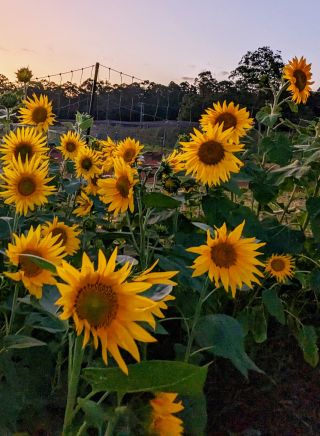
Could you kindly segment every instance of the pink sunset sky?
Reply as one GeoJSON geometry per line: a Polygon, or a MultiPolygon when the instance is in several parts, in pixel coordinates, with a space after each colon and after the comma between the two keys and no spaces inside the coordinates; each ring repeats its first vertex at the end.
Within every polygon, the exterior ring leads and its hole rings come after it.
{"type": "Polygon", "coordinates": [[[304,55],[312,65],[314,87],[318,89],[320,81],[320,44],[319,31],[320,1],[272,0],[261,2],[254,0],[229,0],[225,2],[214,0],[90,0],[27,0],[12,0],[1,3],[0,50],[0,73],[14,80],[14,73],[20,66],[29,66],[37,77],[92,65],[97,61],[105,65],[142,78],[166,84],[172,80],[178,83],[187,79],[191,80],[204,70],[210,70],[217,79],[225,79],[246,52],[268,44],[274,50],[281,50],[284,62],[295,56],[304,55]]]}

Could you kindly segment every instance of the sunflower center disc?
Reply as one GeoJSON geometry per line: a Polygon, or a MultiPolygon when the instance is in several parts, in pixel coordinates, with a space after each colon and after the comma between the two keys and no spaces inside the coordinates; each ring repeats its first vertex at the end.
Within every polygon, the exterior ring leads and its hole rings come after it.
{"type": "Polygon", "coordinates": [[[93,166],[92,162],[90,158],[84,158],[81,163],[82,168],[87,171],[89,171],[92,166],[93,166]]]}
{"type": "Polygon", "coordinates": [[[75,143],[71,142],[68,142],[65,147],[67,148],[65,149],[69,152],[74,152],[76,148],[76,147],[75,143]]]}
{"type": "Polygon", "coordinates": [[[19,193],[24,196],[28,196],[34,193],[36,189],[36,185],[34,180],[30,177],[24,177],[19,181],[17,189],[19,193]]]}
{"type": "Polygon", "coordinates": [[[52,230],[52,236],[56,236],[59,235],[58,240],[57,238],[56,244],[60,243],[62,240],[62,244],[65,245],[67,241],[67,234],[65,230],[61,228],[56,228],[52,230]]]}
{"type": "Polygon", "coordinates": [[[233,246],[225,242],[221,242],[211,248],[211,257],[214,263],[219,267],[229,268],[230,267],[236,263],[237,256],[235,250],[233,246]]]}
{"type": "MultiPolygon", "coordinates": [[[[19,258],[19,264],[21,269],[23,270],[26,277],[34,277],[38,275],[42,270],[42,268],[37,265],[31,260],[28,258],[21,256],[19,258]]],[[[42,257],[40,253],[34,250],[29,250],[22,253],[23,254],[28,254],[38,256],[42,257]]]]}
{"type": "Polygon", "coordinates": [[[293,75],[296,80],[295,85],[299,90],[299,91],[303,91],[305,89],[307,82],[307,77],[305,73],[301,70],[295,70],[293,74],[293,75]]]}
{"type": "Polygon", "coordinates": [[[131,162],[135,154],[135,150],[131,148],[128,148],[124,153],[123,158],[125,162],[131,162]]]}
{"type": "Polygon", "coordinates": [[[122,176],[120,177],[119,177],[116,183],[116,187],[117,189],[120,193],[122,197],[127,198],[129,194],[130,186],[130,184],[128,179],[126,176],[122,176]]]}
{"type": "Polygon", "coordinates": [[[201,145],[198,152],[199,159],[204,163],[208,165],[213,165],[217,164],[223,159],[225,154],[223,146],[218,142],[210,140],[201,144],[201,145]]]}
{"type": "Polygon", "coordinates": [[[29,144],[23,144],[23,143],[16,146],[14,153],[15,158],[18,159],[19,154],[21,158],[21,161],[24,163],[26,160],[27,155],[29,159],[29,161],[32,156],[33,152],[32,146],[29,144]]]}
{"type": "Polygon", "coordinates": [[[232,127],[236,127],[237,123],[236,117],[233,114],[225,112],[225,113],[220,114],[216,119],[216,123],[221,124],[223,121],[223,131],[224,131],[232,127]]]}
{"type": "Polygon", "coordinates": [[[47,114],[48,116],[47,109],[43,107],[37,107],[33,110],[32,115],[32,119],[36,124],[44,122],[47,120],[47,114]]]}
{"type": "Polygon", "coordinates": [[[108,327],[116,316],[118,311],[118,300],[116,294],[111,287],[101,283],[97,283],[95,284],[88,284],[80,289],[75,305],[78,316],[81,319],[87,320],[90,325],[96,328],[101,327],[108,327]]]}
{"type": "Polygon", "coordinates": [[[283,260],[281,259],[273,259],[271,262],[271,268],[275,271],[279,272],[284,270],[285,268],[285,264],[283,260]]]}

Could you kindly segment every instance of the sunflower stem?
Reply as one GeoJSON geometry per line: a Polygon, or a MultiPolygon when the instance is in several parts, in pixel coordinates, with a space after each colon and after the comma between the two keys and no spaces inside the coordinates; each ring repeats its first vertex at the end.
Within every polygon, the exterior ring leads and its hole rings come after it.
{"type": "MultiPolygon", "coordinates": [[[[71,436],[71,426],[74,414],[74,410],[76,402],[77,392],[82,363],[84,352],[82,345],[82,337],[78,335],[74,343],[73,356],[70,352],[72,349],[72,345],[70,348],[70,343],[69,341],[69,365],[70,371],[68,371],[69,378],[68,383],[68,389],[67,402],[65,412],[64,422],[63,427],[62,436],[71,436]]],[[[72,342],[72,335],[70,335],[68,340],[72,342]]]]}
{"type": "Polygon", "coordinates": [[[143,209],[142,198],[142,194],[141,189],[138,196],[138,208],[139,220],[140,240],[140,248],[139,252],[140,258],[140,264],[143,271],[147,266],[146,261],[146,256],[145,249],[146,251],[145,242],[145,223],[143,217],[143,209]]]}
{"type": "Polygon", "coordinates": [[[195,329],[199,320],[201,313],[202,306],[206,299],[205,294],[207,290],[208,284],[208,277],[207,277],[201,289],[199,299],[197,303],[193,320],[189,335],[188,336],[188,340],[184,361],[187,362],[189,361],[191,355],[191,351],[195,335],[195,329]]]}
{"type": "Polygon", "coordinates": [[[19,292],[19,283],[16,283],[15,285],[12,303],[11,313],[7,331],[7,335],[9,335],[11,333],[13,324],[15,318],[15,314],[17,305],[17,301],[19,292]]]}

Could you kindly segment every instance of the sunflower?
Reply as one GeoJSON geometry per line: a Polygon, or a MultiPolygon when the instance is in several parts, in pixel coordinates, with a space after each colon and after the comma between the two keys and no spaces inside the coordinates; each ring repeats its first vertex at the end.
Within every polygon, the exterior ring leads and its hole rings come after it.
{"type": "Polygon", "coordinates": [[[67,283],[57,285],[62,297],[55,303],[63,307],[61,319],[73,318],[78,336],[84,331],[83,347],[87,344],[92,333],[94,347],[97,348],[100,339],[103,359],[107,365],[107,351],[111,354],[123,372],[128,374],[128,368],[119,351],[119,346],[129,352],[135,360],[140,361],[139,351],[135,341],[150,342],[156,341],[138,322],[146,322],[152,325],[149,319],[154,317],[149,310],[157,304],[147,297],[139,295],[151,287],[151,283],[143,282],[131,282],[127,280],[133,266],[127,261],[117,272],[116,269],[117,247],[107,262],[103,252],[99,249],[98,258],[98,267],[95,271],[93,264],[85,253],[83,254],[81,270],[77,269],[65,262],[57,269],[59,277],[67,283]]]}
{"type": "Polygon", "coordinates": [[[207,108],[205,114],[203,114],[200,120],[200,124],[206,132],[208,125],[214,126],[218,124],[223,126],[223,131],[233,128],[232,132],[230,135],[230,139],[232,142],[239,143],[239,139],[245,135],[247,130],[252,129],[254,119],[249,117],[249,113],[245,108],[239,109],[239,105],[235,105],[232,101],[228,105],[225,100],[221,106],[221,102],[213,103],[213,108],[207,108]]]}
{"type": "Polygon", "coordinates": [[[34,263],[31,259],[22,255],[32,255],[40,257],[50,262],[56,266],[60,264],[64,255],[64,248],[61,243],[57,243],[57,238],[50,234],[46,235],[45,237],[41,237],[41,226],[39,225],[36,229],[30,228],[27,235],[19,235],[13,234],[14,243],[9,243],[6,253],[11,264],[19,267],[18,271],[13,273],[9,272],[3,273],[7,276],[16,281],[22,281],[24,285],[32,295],[41,298],[42,294],[42,288],[44,284],[55,284],[56,281],[51,272],[34,263]]]}
{"type": "Polygon", "coordinates": [[[185,409],[181,402],[175,402],[178,395],[177,393],[170,393],[160,392],[156,394],[154,399],[150,400],[150,404],[152,409],[151,418],[151,423],[149,428],[149,432],[153,435],[162,436],[178,436],[183,434],[183,421],[179,418],[173,415],[185,409]]]}
{"type": "Polygon", "coordinates": [[[119,142],[116,149],[115,153],[115,157],[122,158],[127,164],[131,165],[135,163],[139,154],[143,148],[139,141],[129,137],[127,137],[127,138],[119,142]]]}
{"type": "Polygon", "coordinates": [[[152,264],[152,266],[141,273],[136,277],[132,280],[137,281],[141,281],[153,284],[175,285],[176,283],[171,280],[172,277],[176,275],[179,271],[168,271],[162,272],[164,271],[157,272],[152,270],[155,268],[159,261],[159,259],[152,264]]]}
{"type": "Polygon", "coordinates": [[[229,142],[230,136],[232,129],[223,131],[223,126],[217,124],[214,126],[208,125],[206,132],[203,133],[194,128],[194,134],[191,133],[191,142],[180,142],[183,147],[181,157],[185,162],[186,175],[191,174],[197,181],[210,186],[215,185],[220,185],[221,182],[227,182],[230,177],[230,173],[238,173],[243,163],[232,153],[242,151],[244,145],[240,144],[236,145],[229,142]]]}
{"type": "Polygon", "coordinates": [[[181,160],[181,153],[177,150],[173,150],[173,152],[164,159],[164,163],[168,164],[169,165],[173,172],[177,173],[183,171],[185,167],[184,163],[181,160]]]}
{"type": "Polygon", "coordinates": [[[19,154],[24,164],[27,156],[29,160],[35,155],[42,156],[43,159],[46,159],[49,151],[49,149],[46,145],[46,139],[43,135],[33,128],[26,128],[22,127],[17,129],[16,132],[10,131],[3,139],[3,143],[0,147],[0,153],[4,155],[0,158],[2,159],[6,165],[11,163],[14,157],[17,161],[19,154]]]}
{"type": "Polygon", "coordinates": [[[283,77],[288,80],[290,84],[288,89],[292,94],[292,100],[298,103],[306,103],[307,100],[310,94],[311,89],[310,85],[314,84],[311,80],[312,75],[311,71],[311,64],[307,64],[305,58],[301,57],[299,61],[297,57],[294,57],[284,68],[283,73],[283,77]]]}
{"type": "Polygon", "coordinates": [[[45,236],[49,234],[53,236],[59,235],[56,243],[60,245],[64,248],[64,252],[68,255],[72,255],[72,254],[76,253],[80,246],[80,241],[77,237],[80,233],[77,225],[69,226],[62,221],[58,221],[58,217],[54,217],[53,222],[47,221],[42,227],[42,234],[45,236]]]}
{"type": "Polygon", "coordinates": [[[69,131],[65,134],[61,135],[60,140],[60,146],[57,147],[58,150],[60,150],[64,158],[65,159],[69,159],[74,160],[77,156],[80,150],[85,148],[86,147],[86,143],[85,142],[78,133],[70,131],[69,131]]]}
{"type": "Polygon", "coordinates": [[[83,177],[86,179],[94,177],[102,172],[100,167],[101,163],[97,152],[87,147],[79,150],[79,151],[75,159],[77,177],[83,177]]]}
{"type": "Polygon", "coordinates": [[[293,276],[294,264],[292,256],[288,255],[280,255],[274,254],[267,260],[265,269],[267,273],[268,273],[280,283],[285,281],[287,278],[291,278],[293,276]]]}
{"type": "Polygon", "coordinates": [[[134,178],[136,171],[132,169],[121,159],[114,159],[115,178],[101,179],[97,182],[99,188],[98,193],[102,202],[109,204],[108,212],[113,212],[115,216],[120,213],[126,212],[128,207],[132,213],[134,210],[134,198],[133,187],[138,182],[134,178]]]}
{"type": "Polygon", "coordinates": [[[90,178],[86,180],[87,184],[84,188],[84,191],[88,194],[90,194],[96,196],[98,193],[99,188],[98,183],[97,185],[99,178],[95,176],[92,178],[90,178]]]}
{"type": "Polygon", "coordinates": [[[29,97],[25,100],[23,102],[26,107],[18,109],[21,115],[20,118],[21,123],[29,125],[33,125],[39,131],[47,131],[50,125],[53,125],[55,118],[52,109],[52,102],[49,102],[47,96],[42,95],[38,98],[34,93],[33,95],[33,99],[29,97]]]}
{"type": "Polygon", "coordinates": [[[201,255],[196,258],[192,267],[195,270],[192,275],[194,277],[199,276],[207,272],[211,281],[215,281],[215,286],[219,287],[220,280],[227,293],[230,286],[232,295],[234,298],[237,287],[241,288],[244,282],[251,289],[254,283],[260,283],[256,276],[264,276],[256,267],[257,265],[264,266],[256,257],[262,253],[255,251],[266,244],[255,242],[255,238],[241,238],[245,220],[227,235],[227,229],[225,224],[215,230],[215,237],[211,239],[210,230],[207,231],[207,244],[196,247],[192,247],[186,250],[201,255]]]}
{"type": "Polygon", "coordinates": [[[25,163],[22,162],[20,154],[17,161],[14,157],[10,166],[3,167],[3,173],[0,177],[6,183],[1,185],[1,188],[5,190],[0,193],[0,197],[5,198],[4,204],[14,204],[17,212],[20,214],[25,215],[30,211],[34,210],[36,206],[41,206],[48,202],[47,197],[55,191],[55,186],[48,186],[47,183],[51,181],[52,177],[48,178],[48,165],[46,160],[41,157],[35,155],[29,160],[27,156],[25,163]]]}
{"type": "Polygon", "coordinates": [[[76,203],[78,207],[74,209],[72,213],[79,217],[83,217],[89,215],[91,211],[93,205],[93,201],[82,191],[80,195],[78,195],[76,199],[76,203]]]}
{"type": "Polygon", "coordinates": [[[105,141],[100,141],[100,153],[102,164],[102,168],[104,172],[106,172],[110,171],[113,167],[113,160],[115,156],[117,145],[109,136],[105,141]]]}
{"type": "Polygon", "coordinates": [[[32,71],[27,67],[23,67],[19,69],[18,70],[16,73],[17,81],[25,84],[30,82],[33,75],[32,71]]]}

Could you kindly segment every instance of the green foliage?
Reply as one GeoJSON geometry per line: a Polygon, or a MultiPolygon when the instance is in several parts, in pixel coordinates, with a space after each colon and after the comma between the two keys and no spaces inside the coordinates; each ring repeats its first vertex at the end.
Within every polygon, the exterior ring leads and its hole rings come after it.
{"type": "Polygon", "coordinates": [[[177,392],[182,395],[192,396],[201,394],[207,373],[207,368],[196,366],[182,362],[177,362],[161,360],[157,361],[145,361],[138,364],[128,365],[129,371],[128,377],[118,368],[88,368],[83,371],[83,376],[92,387],[94,391],[105,391],[125,393],[148,392],[157,392],[161,391],[168,392],[177,392]]]}
{"type": "Polygon", "coordinates": [[[265,289],[262,293],[262,300],[266,308],[270,314],[271,315],[275,317],[280,323],[284,325],[285,323],[285,315],[282,302],[280,298],[279,298],[275,289],[265,289]]]}
{"type": "Polygon", "coordinates": [[[315,367],[318,365],[319,360],[319,356],[317,343],[318,337],[316,331],[314,327],[309,325],[303,325],[298,331],[297,338],[299,345],[303,352],[305,360],[312,366],[315,367]]]}
{"type": "Polygon", "coordinates": [[[202,347],[208,349],[206,351],[215,355],[230,359],[235,366],[244,376],[248,377],[248,370],[261,371],[247,355],[244,348],[244,334],[241,326],[237,320],[229,316],[221,314],[209,315],[201,318],[197,326],[196,333],[196,342],[202,347]]]}

